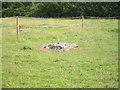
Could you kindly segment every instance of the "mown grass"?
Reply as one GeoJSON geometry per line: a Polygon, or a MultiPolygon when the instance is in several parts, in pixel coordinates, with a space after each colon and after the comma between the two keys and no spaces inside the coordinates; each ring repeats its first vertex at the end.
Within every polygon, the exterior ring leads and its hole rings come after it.
{"type": "Polygon", "coordinates": [[[65,88],[69,87],[70,88],[118,88],[118,32],[117,34],[118,28],[118,20],[114,19],[113,20],[97,19],[91,19],[85,20],[83,31],[81,25],[81,19],[38,19],[24,18],[20,18],[20,23],[22,31],[27,29],[28,33],[20,32],[20,36],[18,42],[16,39],[16,18],[2,18],[3,23],[2,38],[2,45],[3,49],[2,56],[2,62],[3,70],[2,75],[3,85],[2,83],[3,88],[34,88],[32,87],[39,88],[61,88],[59,87],[65,88]],[[38,47],[49,43],[53,43],[58,42],[75,43],[84,48],[84,50],[79,51],[61,52],[47,51],[39,50],[38,47]]]}

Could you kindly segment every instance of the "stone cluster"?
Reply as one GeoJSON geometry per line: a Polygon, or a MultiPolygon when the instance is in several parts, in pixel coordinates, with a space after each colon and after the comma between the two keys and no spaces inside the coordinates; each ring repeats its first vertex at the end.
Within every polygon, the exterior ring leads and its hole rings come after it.
{"type": "Polygon", "coordinates": [[[45,45],[41,48],[47,49],[59,51],[67,51],[74,48],[78,48],[78,45],[74,43],[72,44],[65,43],[61,43],[57,42],[59,43],[54,43],[45,45]]]}

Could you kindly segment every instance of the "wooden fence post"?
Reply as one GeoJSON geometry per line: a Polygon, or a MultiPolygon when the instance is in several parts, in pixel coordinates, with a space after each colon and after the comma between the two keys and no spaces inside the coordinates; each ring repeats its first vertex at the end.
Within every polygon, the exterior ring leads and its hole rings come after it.
{"type": "Polygon", "coordinates": [[[83,30],[84,22],[84,16],[82,16],[82,28],[83,30]]]}
{"type": "Polygon", "coordinates": [[[16,23],[17,27],[16,25],[17,34],[16,32],[17,40],[19,39],[19,17],[17,16],[16,21],[16,23]]]}

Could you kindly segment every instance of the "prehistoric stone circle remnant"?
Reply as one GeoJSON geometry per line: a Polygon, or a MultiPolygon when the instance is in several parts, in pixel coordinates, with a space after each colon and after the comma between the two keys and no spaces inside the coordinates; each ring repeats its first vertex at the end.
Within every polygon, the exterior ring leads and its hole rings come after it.
{"type": "Polygon", "coordinates": [[[78,48],[78,45],[74,43],[73,44],[65,43],[61,43],[57,42],[59,43],[53,43],[42,46],[42,48],[47,49],[59,51],[69,51],[71,49],[78,48]]]}

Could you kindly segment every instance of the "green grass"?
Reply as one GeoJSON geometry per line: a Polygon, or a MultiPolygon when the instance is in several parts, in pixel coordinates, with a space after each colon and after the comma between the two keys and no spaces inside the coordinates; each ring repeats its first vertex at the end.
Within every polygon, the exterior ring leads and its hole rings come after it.
{"type": "Polygon", "coordinates": [[[3,49],[2,54],[2,66],[3,70],[2,75],[2,87],[5,88],[42,88],[61,88],[59,87],[66,88],[118,88],[118,31],[118,20],[114,19],[113,20],[95,19],[87,19],[84,24],[84,28],[82,31],[81,24],[81,19],[38,19],[24,18],[20,18],[20,24],[22,30],[28,30],[28,33],[20,32],[20,36],[18,42],[16,39],[16,18],[3,18],[2,21],[3,25],[2,36],[2,44],[3,49]],[[49,43],[53,43],[58,42],[75,43],[84,48],[84,50],[79,51],[61,52],[47,51],[39,50],[38,47],[49,43]]]}

